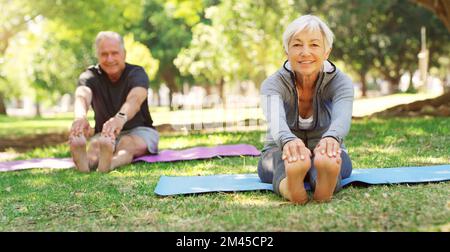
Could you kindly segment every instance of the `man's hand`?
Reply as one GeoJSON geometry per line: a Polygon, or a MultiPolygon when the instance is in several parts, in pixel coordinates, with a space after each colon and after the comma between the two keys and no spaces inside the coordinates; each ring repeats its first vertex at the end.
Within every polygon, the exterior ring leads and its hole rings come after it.
{"type": "Polygon", "coordinates": [[[82,118],[78,118],[73,121],[71,129],[69,135],[72,136],[79,136],[83,135],[87,138],[90,134],[90,126],[88,121],[87,118],[83,117],[82,118]]]}
{"type": "Polygon", "coordinates": [[[124,119],[117,117],[113,117],[103,124],[102,132],[101,133],[102,136],[107,136],[115,139],[115,137],[117,137],[121,131],[126,122],[124,119]]]}
{"type": "Polygon", "coordinates": [[[316,153],[324,154],[328,155],[329,158],[336,157],[339,153],[339,157],[341,153],[340,145],[338,141],[332,137],[325,137],[320,140],[314,151],[316,153]]]}
{"type": "Polygon", "coordinates": [[[305,145],[301,139],[296,139],[291,141],[290,141],[284,145],[282,159],[287,161],[290,163],[295,162],[298,160],[305,160],[305,158],[310,158],[311,156],[311,152],[305,145]]]}

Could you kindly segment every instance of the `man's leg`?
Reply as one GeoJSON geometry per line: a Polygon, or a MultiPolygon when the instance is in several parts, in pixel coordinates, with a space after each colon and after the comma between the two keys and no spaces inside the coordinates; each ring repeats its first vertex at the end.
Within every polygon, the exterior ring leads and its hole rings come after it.
{"type": "Polygon", "coordinates": [[[87,154],[88,162],[88,164],[90,171],[95,171],[97,168],[99,162],[100,150],[100,146],[99,142],[98,137],[94,137],[92,138],[91,138],[87,154]]]}
{"type": "Polygon", "coordinates": [[[118,145],[117,143],[116,149],[113,156],[113,148],[111,142],[104,138],[99,138],[100,152],[100,156],[98,168],[98,171],[103,172],[108,172],[118,167],[123,165],[130,164],[135,156],[140,156],[148,153],[148,148],[146,143],[141,137],[134,135],[125,135],[120,138],[118,145]]]}
{"type": "Polygon", "coordinates": [[[97,171],[102,172],[109,172],[111,169],[111,164],[114,151],[115,143],[116,140],[110,137],[106,136],[100,136],[98,138],[99,154],[97,171]]]}
{"type": "Polygon", "coordinates": [[[87,172],[91,171],[89,169],[87,156],[86,149],[86,138],[82,135],[78,136],[70,136],[69,143],[71,154],[77,170],[81,172],[87,172]]]}

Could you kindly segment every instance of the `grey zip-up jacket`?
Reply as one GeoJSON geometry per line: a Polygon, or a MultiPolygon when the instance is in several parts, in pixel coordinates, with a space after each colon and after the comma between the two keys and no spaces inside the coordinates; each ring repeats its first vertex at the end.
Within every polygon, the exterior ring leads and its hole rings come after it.
{"type": "Polygon", "coordinates": [[[322,137],[333,137],[341,144],[341,148],[345,150],[344,138],[349,132],[351,123],[354,94],[353,84],[350,78],[338,69],[334,64],[329,61],[325,61],[316,82],[313,98],[313,122],[310,129],[303,130],[299,129],[298,95],[295,85],[295,76],[287,60],[278,71],[269,77],[262,83],[261,90],[261,105],[268,124],[268,130],[266,136],[263,152],[276,146],[282,150],[284,145],[288,142],[297,138],[300,138],[310,150],[313,150],[322,137]]]}

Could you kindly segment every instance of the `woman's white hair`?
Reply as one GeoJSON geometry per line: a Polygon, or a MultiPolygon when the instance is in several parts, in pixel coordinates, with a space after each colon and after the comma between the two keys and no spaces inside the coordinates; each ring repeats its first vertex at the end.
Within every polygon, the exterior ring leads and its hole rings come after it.
{"type": "Polygon", "coordinates": [[[305,15],[296,19],[291,23],[287,27],[283,34],[283,44],[286,54],[288,50],[289,43],[294,35],[304,30],[314,31],[319,30],[322,34],[324,38],[325,48],[327,50],[331,49],[332,47],[334,36],[333,32],[330,29],[321,19],[316,16],[312,15],[305,15]]]}
{"type": "Polygon", "coordinates": [[[102,40],[107,39],[114,39],[118,41],[120,45],[121,49],[122,49],[125,51],[124,41],[121,35],[116,32],[110,31],[102,31],[98,33],[95,42],[95,49],[97,54],[98,52],[99,46],[102,40]]]}

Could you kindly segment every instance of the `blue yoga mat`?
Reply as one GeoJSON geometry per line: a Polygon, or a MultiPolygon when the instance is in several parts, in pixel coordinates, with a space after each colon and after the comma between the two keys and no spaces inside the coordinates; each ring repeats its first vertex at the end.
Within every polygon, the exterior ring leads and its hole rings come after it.
{"type": "MultiPolygon", "coordinates": [[[[161,196],[165,196],[185,194],[191,194],[211,192],[232,192],[243,191],[266,190],[273,190],[272,184],[262,183],[257,174],[228,174],[224,175],[198,176],[162,176],[159,181],[155,189],[155,193],[161,196]]],[[[379,184],[417,183],[445,181],[450,180],[450,165],[438,165],[436,166],[386,168],[355,169],[350,177],[342,180],[343,187],[344,186],[354,183],[361,183],[370,185],[379,184]]],[[[309,184],[305,183],[305,189],[310,190],[309,184]]]]}

